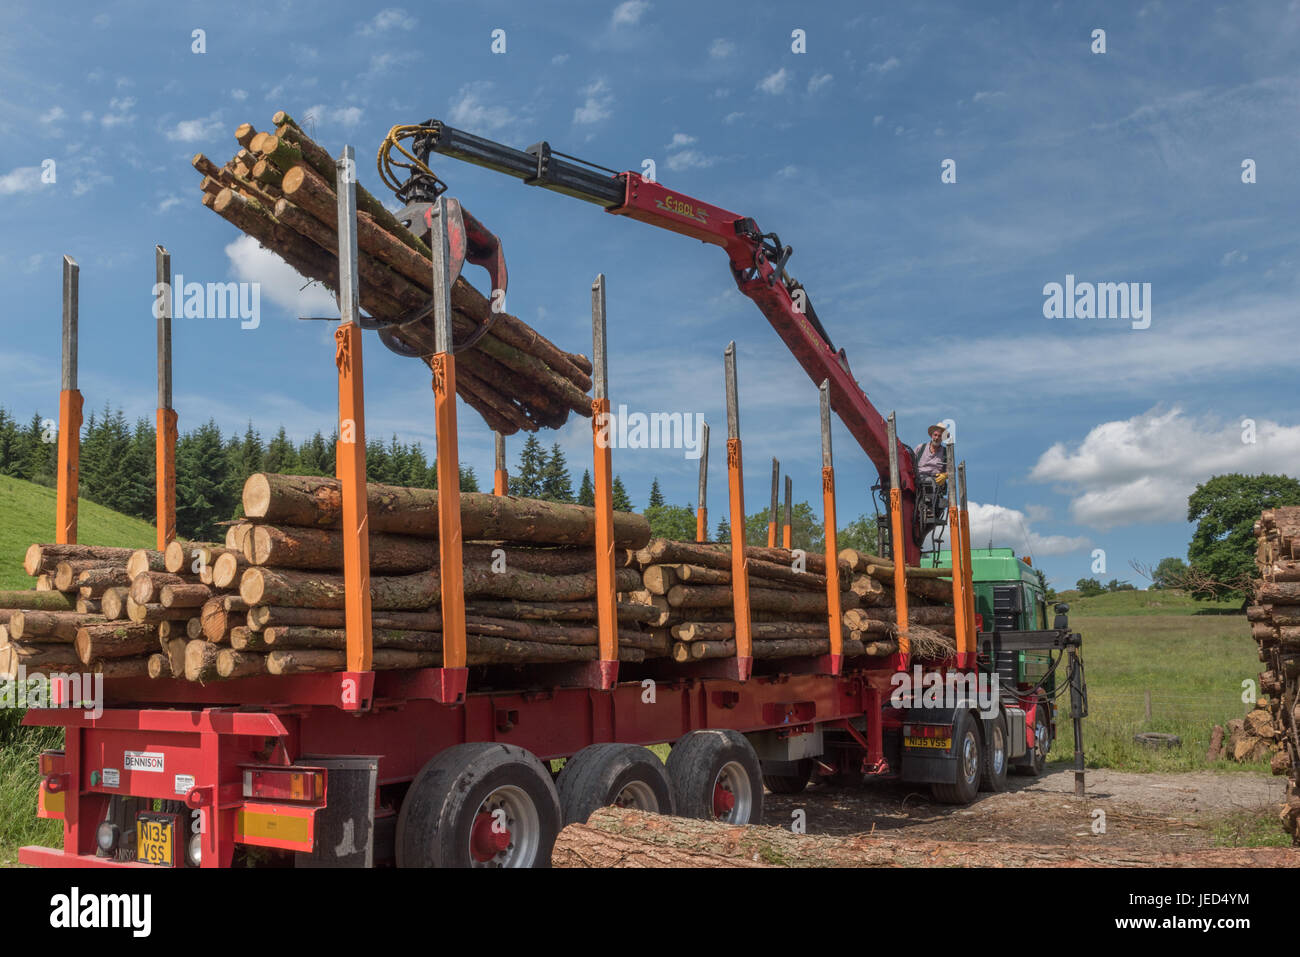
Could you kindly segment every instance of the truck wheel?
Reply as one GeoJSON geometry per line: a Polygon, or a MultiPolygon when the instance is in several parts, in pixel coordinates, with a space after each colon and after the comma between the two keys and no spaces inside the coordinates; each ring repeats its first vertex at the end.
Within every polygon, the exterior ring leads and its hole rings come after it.
{"type": "Polygon", "coordinates": [[[1038,777],[1045,773],[1047,756],[1051,746],[1051,735],[1046,712],[1047,703],[1041,698],[1035,711],[1035,723],[1034,727],[1035,745],[1026,757],[1024,763],[1017,765],[1016,770],[1019,774],[1038,777]]]}
{"type": "Polygon", "coordinates": [[[1004,714],[985,725],[987,736],[980,790],[990,792],[1000,792],[1006,790],[1008,775],[1007,734],[1004,714]]]}
{"type": "Polygon", "coordinates": [[[795,774],[783,774],[763,773],[763,782],[766,787],[775,794],[791,795],[801,793],[806,787],[811,777],[814,763],[809,759],[802,759],[795,763],[795,774]]]}
{"type": "Polygon", "coordinates": [[[587,746],[566,762],[556,781],[564,824],[585,823],[595,810],[609,806],[632,808],[663,814],[673,814],[671,787],[664,765],[655,754],[646,748],[628,744],[606,743],[587,746]]]}
{"type": "Polygon", "coordinates": [[[953,727],[953,733],[956,761],[956,782],[951,784],[931,784],[932,797],[940,803],[965,805],[971,803],[978,796],[983,764],[983,749],[976,721],[969,711],[961,711],[956,714],[953,727]]]}
{"type": "Polygon", "coordinates": [[[683,736],[671,749],[667,763],[677,815],[689,818],[721,820],[735,824],[760,824],[762,818],[764,790],[760,762],[753,748],[744,736],[733,730],[698,730],[683,736]]]}
{"type": "Polygon", "coordinates": [[[559,830],[561,817],[558,796],[548,770],[534,755],[516,746],[491,743],[468,743],[446,749],[428,762],[413,781],[402,804],[396,826],[396,862],[398,867],[549,867],[553,844],[559,830]]]}

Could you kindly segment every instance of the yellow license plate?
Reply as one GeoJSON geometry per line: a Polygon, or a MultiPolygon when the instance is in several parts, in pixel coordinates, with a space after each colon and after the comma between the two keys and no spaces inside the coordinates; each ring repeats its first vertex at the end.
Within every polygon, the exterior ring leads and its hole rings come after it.
{"type": "Polygon", "coordinates": [[[174,865],[174,843],[175,820],[174,816],[142,816],[137,819],[137,861],[150,864],[169,867],[174,865]]]}
{"type": "Polygon", "coordinates": [[[951,749],[951,737],[928,738],[907,736],[905,739],[905,746],[911,748],[922,748],[946,750],[951,749]]]}

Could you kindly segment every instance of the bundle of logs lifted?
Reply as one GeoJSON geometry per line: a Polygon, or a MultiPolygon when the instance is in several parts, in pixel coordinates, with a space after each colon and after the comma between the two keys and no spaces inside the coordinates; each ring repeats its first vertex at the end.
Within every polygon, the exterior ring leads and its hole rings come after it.
{"type": "MultiPolygon", "coordinates": [[[[112,677],[182,678],[193,681],[344,670],[346,645],[341,483],[331,478],[255,473],[243,487],[243,519],[229,526],[225,543],[173,542],[164,552],[78,545],[31,545],[24,568],[37,579],[36,590],[0,592],[0,676],[90,670],[112,677]]],[[[595,660],[598,656],[594,508],[518,497],[463,492],[461,506],[468,665],[503,666],[595,660]]],[[[666,665],[736,655],[730,545],[654,539],[644,516],[616,511],[613,521],[619,658],[626,663],[662,659],[666,665]]],[[[437,491],[370,484],[367,493],[374,669],[440,667],[442,660],[437,491]]],[[[747,547],[754,658],[783,659],[825,655],[830,649],[825,556],[775,548],[747,547]]],[[[884,559],[847,550],[839,554],[843,653],[851,659],[880,658],[897,652],[892,566],[884,559]]],[[[951,584],[939,569],[907,569],[910,651],[918,659],[943,660],[955,651],[951,584]]]]}
{"type": "Polygon", "coordinates": [[[1288,777],[1286,800],[1281,812],[1282,825],[1300,846],[1300,792],[1297,788],[1297,768],[1300,764],[1300,715],[1297,710],[1300,687],[1300,506],[1266,509],[1254,526],[1256,541],[1256,565],[1260,575],[1254,586],[1254,604],[1246,609],[1253,635],[1259,646],[1259,658],[1267,668],[1260,676],[1260,691],[1267,697],[1273,737],[1285,745],[1272,754],[1272,773],[1288,777]]]}
{"type": "MultiPolygon", "coordinates": [[[[274,114],[275,132],[259,132],[245,122],[234,131],[240,150],[222,167],[198,153],[191,162],[201,174],[202,203],[274,253],[307,279],[317,280],[336,293],[339,286],[336,163],[327,151],[309,138],[286,112],[274,114]]],[[[461,276],[452,286],[453,332],[460,342],[490,320],[488,332],[457,355],[457,393],[501,434],[562,427],[571,411],[590,418],[591,363],[585,356],[565,352],[514,316],[492,308],[492,302],[461,276]]],[[[427,308],[432,298],[431,252],[426,244],[406,229],[378,199],[357,184],[360,305],[370,317],[380,320],[404,320],[427,308]]],[[[430,360],[434,350],[433,319],[425,318],[393,330],[397,340],[430,360]]]]}

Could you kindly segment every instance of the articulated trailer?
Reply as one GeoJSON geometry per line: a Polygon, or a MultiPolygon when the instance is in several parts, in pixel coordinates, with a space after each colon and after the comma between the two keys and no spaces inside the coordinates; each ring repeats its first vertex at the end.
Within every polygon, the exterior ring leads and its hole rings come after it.
{"type": "MultiPolygon", "coordinates": [[[[1075,732],[1076,789],[1082,788],[1083,687],[1078,635],[1071,632],[1063,605],[1047,629],[1045,605],[1034,627],[1004,627],[975,611],[963,473],[949,444],[949,475],[960,478],[947,513],[932,496],[917,507],[921,483],[910,451],[860,390],[844,352],[833,348],[801,285],[784,271],[792,251],[750,219],[670,191],[632,171],[608,176],[539,144],[525,153],[433,123],[394,131],[415,140],[415,176],[397,191],[411,205],[398,216],[435,249],[432,305],[438,332],[433,363],[440,485],[454,488],[457,470],[453,351],[448,290],[464,261],[483,263],[505,287],[499,242],[442,192],[425,163],[436,150],[727,249],[736,283],[762,310],[821,390],[830,654],[808,659],[755,660],[749,653],[748,590],[736,587],[736,657],[688,663],[618,661],[613,605],[609,448],[598,432],[609,407],[604,372],[604,285],[594,284],[596,548],[601,616],[599,659],[582,665],[466,666],[463,611],[449,573],[443,604],[443,668],[373,672],[365,584],[365,458],[340,444],[347,583],[347,671],[241,678],[202,685],[173,679],[109,678],[100,715],[72,708],[84,691],[55,678],[53,707],[28,711],[26,724],[65,727],[65,747],[40,755],[39,816],[63,821],[62,848],[23,847],[20,862],[45,867],[225,867],[268,859],[299,866],[546,866],[559,828],[610,804],[742,824],[762,822],[765,790],[795,794],[816,777],[854,783],[887,778],[929,785],[937,800],[960,805],[1005,785],[1012,767],[1040,774],[1056,731],[1058,686],[1051,679],[1065,661],[1075,732]],[[830,411],[839,414],[888,484],[899,652],[865,660],[841,655],[830,411]],[[916,665],[909,653],[906,573],[944,523],[951,530],[956,648],[947,660],[916,665]],[[1006,655],[1030,651],[1056,657],[1043,674],[1004,668],[1006,655]],[[646,746],[672,744],[666,764],[646,746]]],[[[363,322],[357,308],[356,185],[350,148],[339,163],[340,419],[351,419],[364,450],[359,329],[391,335],[403,324],[363,322]]],[[[734,581],[745,581],[743,496],[734,361],[728,351],[728,463],[734,581]]],[[[452,496],[439,496],[439,548],[459,548],[459,509],[452,496]]]]}

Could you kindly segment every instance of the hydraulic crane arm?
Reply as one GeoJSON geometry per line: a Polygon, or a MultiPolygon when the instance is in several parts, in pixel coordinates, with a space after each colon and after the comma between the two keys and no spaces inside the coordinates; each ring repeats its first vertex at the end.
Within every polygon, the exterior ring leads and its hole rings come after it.
{"type": "MultiPolygon", "coordinates": [[[[418,126],[395,127],[379,152],[380,172],[402,201],[430,202],[447,187],[426,166],[433,152],[511,175],[531,184],[600,205],[607,211],[722,247],[728,255],[733,276],[741,292],[754,301],[815,384],[828,379],[832,408],[872,461],[887,487],[889,472],[887,425],[852,375],[845,352],[835,350],[803,287],[784,270],[792,251],[773,233],[762,233],[754,220],[667,188],[633,171],[616,172],[555,152],[544,141],[523,152],[430,120],[418,126]],[[412,171],[404,183],[395,181],[394,166],[412,171]],[[414,162],[404,164],[390,156],[394,147],[414,162]],[[415,156],[400,146],[400,139],[411,139],[415,156]]],[[[901,469],[904,530],[910,530],[905,546],[907,564],[917,564],[920,549],[913,520],[916,490],[913,469],[901,469]]],[[[900,462],[911,462],[911,449],[899,442],[900,462]]]]}

